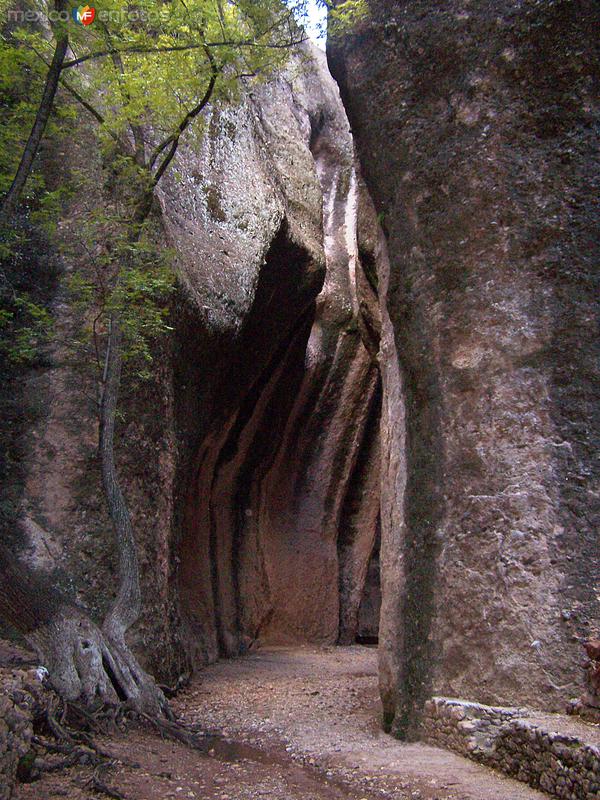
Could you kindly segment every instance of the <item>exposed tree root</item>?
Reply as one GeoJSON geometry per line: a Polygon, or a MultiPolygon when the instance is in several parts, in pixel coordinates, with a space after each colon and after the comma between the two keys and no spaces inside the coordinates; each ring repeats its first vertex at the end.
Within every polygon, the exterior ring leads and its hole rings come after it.
{"type": "Polygon", "coordinates": [[[33,733],[30,753],[21,761],[18,778],[22,782],[32,782],[40,778],[43,773],[59,772],[74,766],[88,766],[105,769],[115,765],[119,759],[99,746],[93,737],[99,733],[107,733],[115,730],[118,717],[115,713],[115,709],[110,709],[105,713],[92,714],[86,709],[75,703],[69,703],[52,691],[43,691],[35,694],[33,710],[33,733]]]}
{"type": "Polygon", "coordinates": [[[191,681],[191,673],[187,673],[183,675],[180,675],[174,686],[169,686],[165,684],[158,683],[157,686],[163,693],[166,698],[176,697],[178,693],[189,685],[191,681]]]}
{"type": "Polygon", "coordinates": [[[51,619],[27,635],[30,644],[37,650],[41,662],[47,668],[52,685],[65,700],[75,703],[92,713],[98,708],[127,707],[153,715],[170,717],[171,713],[165,697],[151,676],[145,672],[127,645],[121,632],[112,630],[107,624],[101,630],[80,609],[63,605],[55,609],[51,619]]]}
{"type": "Polygon", "coordinates": [[[98,735],[109,735],[118,731],[124,734],[132,723],[152,728],[163,738],[174,740],[190,748],[205,751],[208,735],[174,718],[137,711],[124,703],[116,705],[99,704],[96,709],[63,699],[55,691],[41,691],[35,698],[33,726],[32,749],[21,765],[19,780],[28,783],[38,780],[44,773],[55,773],[77,766],[85,766],[93,769],[93,773],[85,782],[85,787],[104,796],[125,800],[124,795],[106,781],[106,772],[120,763],[136,769],[140,765],[111,753],[96,742],[98,735]]]}
{"type": "Polygon", "coordinates": [[[105,766],[100,765],[94,772],[87,784],[92,790],[98,793],[114,799],[115,800],[127,800],[126,796],[117,789],[106,784],[103,779],[103,774],[106,769],[105,766]]]}
{"type": "Polygon", "coordinates": [[[209,734],[195,730],[181,721],[173,719],[169,720],[162,718],[152,717],[143,713],[138,713],[134,715],[139,719],[147,723],[160,733],[161,737],[171,739],[180,742],[193,749],[197,749],[204,750],[206,743],[209,734]]]}

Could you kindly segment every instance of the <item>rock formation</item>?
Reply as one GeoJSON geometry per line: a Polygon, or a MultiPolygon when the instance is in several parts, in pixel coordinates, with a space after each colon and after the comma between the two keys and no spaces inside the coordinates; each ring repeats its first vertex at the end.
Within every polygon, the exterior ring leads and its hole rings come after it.
{"type": "Polygon", "coordinates": [[[585,643],[585,648],[589,661],[586,666],[587,678],[587,687],[588,691],[584,697],[584,703],[595,710],[597,718],[600,714],[600,640],[594,639],[585,643]]]}
{"type": "Polygon", "coordinates": [[[380,680],[387,724],[400,735],[413,735],[424,699],[434,693],[480,700],[558,709],[579,684],[577,637],[586,637],[599,616],[599,575],[594,454],[598,447],[597,284],[599,248],[594,210],[600,174],[596,129],[598,122],[598,4],[591,2],[451,2],[371,0],[368,16],[349,37],[328,43],[328,54],[352,127],[361,168],[383,230],[378,250],[379,293],[382,313],[381,363],[383,383],[380,680]]]}
{"type": "MultiPolygon", "coordinates": [[[[357,246],[356,213],[359,191],[348,124],[323,53],[308,48],[280,77],[246,95],[235,110],[212,109],[203,122],[203,136],[189,138],[161,191],[158,225],[175,252],[180,286],[172,308],[172,335],[157,345],[152,381],[125,386],[117,457],[132,515],[142,571],[143,614],[131,634],[133,647],[153,673],[165,680],[222,655],[236,655],[256,643],[353,641],[358,631],[359,608],[378,528],[380,385],[376,359],[375,294],[362,275],[357,246]]],[[[62,347],[77,315],[65,290],[55,289],[54,310],[60,332],[47,364],[24,378],[21,403],[37,407],[20,439],[23,473],[18,504],[21,520],[16,548],[29,568],[101,617],[112,596],[115,569],[112,536],[100,487],[93,406],[94,381],[62,347]]],[[[77,212],[60,233],[68,241],[70,228],[98,199],[78,198],[77,212]]],[[[362,608],[362,623],[377,631],[376,603],[362,608]]],[[[377,570],[370,569],[370,592],[377,591],[377,570]]]]}
{"type": "Polygon", "coordinates": [[[567,707],[567,713],[580,715],[585,720],[597,723],[600,722],[600,639],[592,639],[584,643],[586,658],[582,665],[584,676],[584,691],[580,698],[570,701],[567,707]]]}
{"type": "MultiPolygon", "coordinates": [[[[191,443],[180,527],[180,587],[186,636],[200,661],[240,653],[254,642],[336,642],[341,625],[343,639],[356,636],[358,609],[378,520],[378,456],[379,377],[376,361],[363,342],[357,319],[360,313],[357,289],[356,215],[357,189],[348,124],[322,54],[314,53],[314,61],[256,94],[227,121],[221,116],[215,126],[228,137],[207,138],[198,164],[202,174],[168,189],[164,201],[166,225],[182,256],[183,275],[191,291],[224,303],[208,310],[205,327],[193,322],[187,327],[175,383],[184,442],[191,443]],[[197,252],[206,253],[208,264],[199,274],[197,252]]],[[[189,175],[189,152],[182,155],[189,175]]]]}
{"type": "MultiPolygon", "coordinates": [[[[136,533],[142,571],[143,613],[130,638],[145,665],[162,679],[260,644],[353,642],[357,635],[380,640],[380,683],[386,726],[400,736],[415,736],[424,704],[435,693],[481,702],[559,709],[579,690],[578,645],[598,625],[600,571],[595,523],[598,377],[596,332],[598,235],[592,223],[600,166],[596,137],[599,8],[592,2],[486,0],[482,3],[369,0],[369,14],[352,33],[329,44],[329,57],[351,123],[359,166],[341,100],[321,54],[308,48],[281,76],[244,94],[235,110],[212,109],[203,119],[203,136],[189,136],[160,190],[155,222],[162,238],[175,252],[179,283],[171,314],[172,334],[156,345],[152,381],[124,386],[117,458],[136,533]]],[[[77,315],[65,290],[49,285],[59,335],[47,359],[11,388],[9,498],[21,525],[11,543],[30,570],[100,618],[110,602],[115,572],[112,536],[100,488],[92,381],[63,347],[77,315]]],[[[82,197],[59,231],[63,241],[99,199],[82,197]]]]}

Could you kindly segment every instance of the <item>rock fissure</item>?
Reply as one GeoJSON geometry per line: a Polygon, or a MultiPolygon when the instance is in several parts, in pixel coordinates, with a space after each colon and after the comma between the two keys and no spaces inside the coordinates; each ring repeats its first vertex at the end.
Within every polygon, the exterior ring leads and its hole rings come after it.
{"type": "MultiPolygon", "coordinates": [[[[249,107],[257,112],[248,128],[257,131],[261,152],[273,160],[269,185],[277,185],[277,198],[287,191],[283,219],[271,243],[265,248],[248,312],[222,354],[224,369],[218,364],[214,400],[205,406],[199,447],[191,459],[194,478],[189,482],[180,547],[179,585],[191,659],[207,662],[219,655],[235,655],[261,643],[337,642],[343,618],[343,638],[354,641],[358,631],[359,608],[378,526],[378,444],[379,373],[372,346],[361,333],[358,275],[357,188],[351,138],[340,101],[320,54],[315,56],[309,83],[304,75],[253,98],[249,107]],[[305,246],[312,225],[321,250],[305,246]],[[291,164],[301,157],[311,181],[291,164]],[[282,103],[290,116],[281,124],[282,103]]],[[[368,625],[375,636],[377,610],[375,601],[368,625]]],[[[218,156],[213,152],[210,163],[218,170],[218,156]]],[[[194,377],[199,392],[205,376],[194,377]]],[[[371,571],[376,594],[376,560],[371,571]]],[[[182,415],[190,414],[190,406],[180,405],[182,415]]],[[[233,232],[218,233],[224,239],[233,232]]]]}

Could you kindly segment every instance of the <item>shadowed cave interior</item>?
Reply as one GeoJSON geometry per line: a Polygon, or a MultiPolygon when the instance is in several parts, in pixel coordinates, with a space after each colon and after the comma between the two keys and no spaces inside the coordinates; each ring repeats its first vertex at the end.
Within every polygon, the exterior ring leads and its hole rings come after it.
{"type": "Polygon", "coordinates": [[[218,657],[238,655],[257,645],[377,643],[380,598],[378,448],[381,397],[379,373],[347,311],[332,310],[325,286],[315,303],[310,296],[315,286],[306,282],[308,254],[290,242],[284,225],[270,248],[244,328],[236,338],[217,344],[200,340],[197,325],[181,327],[179,372],[176,376],[181,441],[198,443],[187,458],[187,492],[180,499],[179,587],[188,649],[193,663],[206,663],[218,657]],[[207,381],[207,355],[214,357],[207,381]]]}

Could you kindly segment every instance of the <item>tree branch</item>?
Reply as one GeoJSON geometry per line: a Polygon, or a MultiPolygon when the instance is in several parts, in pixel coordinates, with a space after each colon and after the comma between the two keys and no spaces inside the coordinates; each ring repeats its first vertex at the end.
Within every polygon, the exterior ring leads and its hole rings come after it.
{"type": "MultiPolygon", "coordinates": [[[[52,60],[48,67],[43,93],[27,143],[24,149],[14,178],[7,192],[0,205],[0,218],[8,218],[14,214],[18,205],[27,180],[31,172],[46,126],[54,105],[54,100],[68,47],[68,33],[65,25],[58,32],[52,60]]],[[[55,7],[57,12],[62,13],[66,6],[66,0],[56,0],[55,7]]]]}
{"type": "Polygon", "coordinates": [[[151,157],[149,167],[153,168],[160,154],[169,146],[169,149],[157,169],[153,176],[152,183],[153,188],[157,185],[173,158],[176,152],[179,142],[180,137],[192,121],[208,104],[212,96],[219,73],[219,69],[211,53],[207,49],[206,54],[211,66],[211,76],[206,90],[202,98],[197,105],[186,114],[178,125],[176,132],[168,137],[160,144],[155,149],[151,157]]]}
{"type": "MultiPolygon", "coordinates": [[[[71,95],[101,126],[106,121],[99,111],[83,98],[64,78],[60,78],[59,81],[60,86],[67,90],[71,95]]],[[[123,148],[125,155],[130,158],[136,163],[134,156],[127,152],[128,148],[127,143],[123,142],[114,132],[105,127],[105,130],[112,139],[123,148]]],[[[47,63],[40,53],[35,50],[33,51],[46,65],[47,63]]]]}
{"type": "MultiPolygon", "coordinates": [[[[59,78],[59,84],[64,88],[97,120],[100,124],[104,124],[104,119],[98,111],[90,104],[72,87],[68,84],[64,78],[59,78]]],[[[50,67],[50,65],[42,55],[34,47],[32,49],[35,55],[48,67],[50,67]]]]}
{"type": "MultiPolygon", "coordinates": [[[[71,86],[63,79],[61,77],[60,85],[69,92],[74,99],[89,113],[91,114],[98,123],[102,125],[105,121],[103,116],[90,104],[71,86]]],[[[119,138],[111,131],[108,132],[116,142],[119,138]]]]}
{"type": "Polygon", "coordinates": [[[265,49],[288,49],[301,44],[309,39],[304,33],[300,38],[293,39],[287,42],[262,44],[252,40],[237,41],[233,40],[205,43],[192,43],[162,47],[136,46],[109,49],[87,54],[63,63],[62,69],[67,69],[93,59],[120,54],[156,54],[187,51],[205,47],[210,48],[231,47],[265,49]]]}

